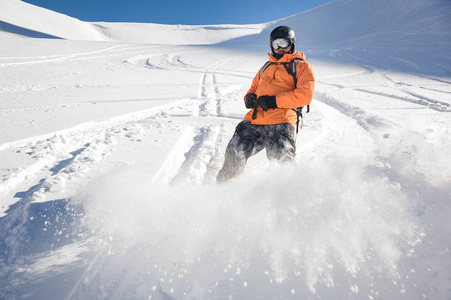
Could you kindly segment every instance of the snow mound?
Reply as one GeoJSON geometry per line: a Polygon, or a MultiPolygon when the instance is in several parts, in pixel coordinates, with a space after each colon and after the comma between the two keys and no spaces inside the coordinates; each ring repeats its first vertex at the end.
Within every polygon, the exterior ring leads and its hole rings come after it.
{"type": "Polygon", "coordinates": [[[93,25],[68,16],[58,13],[36,6],[17,0],[2,0],[0,3],[0,34],[2,31],[10,34],[33,37],[47,37],[77,40],[109,41],[110,40],[93,25]]]}

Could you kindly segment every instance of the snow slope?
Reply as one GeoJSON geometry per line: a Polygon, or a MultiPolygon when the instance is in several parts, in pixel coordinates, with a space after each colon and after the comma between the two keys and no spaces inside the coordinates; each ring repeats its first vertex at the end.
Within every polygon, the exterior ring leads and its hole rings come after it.
{"type": "MultiPolygon", "coordinates": [[[[451,8],[448,0],[433,0],[429,1],[419,0],[408,1],[400,0],[396,1],[388,0],[350,0],[346,1],[336,1],[312,10],[277,21],[274,26],[282,24],[289,26],[296,31],[298,48],[307,50],[310,56],[319,56],[343,63],[351,61],[363,66],[369,65],[404,72],[411,72],[431,75],[450,76],[451,20],[451,8]]],[[[267,37],[273,27],[267,27],[260,35],[249,38],[245,37],[228,43],[239,44],[248,41],[255,45],[259,51],[266,51],[267,45],[267,37]]]]}
{"type": "Polygon", "coordinates": [[[215,31],[209,26],[171,26],[151,24],[96,24],[86,23],[13,0],[0,2],[0,36],[0,208],[0,298],[9,299],[449,299],[451,295],[451,228],[447,221],[451,212],[450,129],[451,82],[449,56],[450,42],[449,1],[388,1],[374,7],[372,1],[340,0],[300,14],[266,24],[242,26],[224,25],[215,31]],[[268,31],[278,24],[287,24],[297,31],[299,50],[305,51],[317,74],[317,92],[297,141],[298,154],[296,166],[279,166],[268,162],[263,152],[250,159],[244,175],[229,184],[215,185],[215,177],[223,161],[224,150],[237,124],[246,113],[242,100],[257,70],[266,60],[268,31]],[[18,18],[46,13],[42,19],[18,18]],[[335,27],[326,26],[333,19],[335,27]]]}

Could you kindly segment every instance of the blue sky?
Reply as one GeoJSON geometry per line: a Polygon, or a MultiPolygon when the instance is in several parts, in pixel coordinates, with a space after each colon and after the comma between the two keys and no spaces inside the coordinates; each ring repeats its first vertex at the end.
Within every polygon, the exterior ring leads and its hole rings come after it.
{"type": "Polygon", "coordinates": [[[123,0],[22,0],[25,2],[39,6],[77,18],[84,21],[131,22],[194,25],[227,24],[253,24],[271,21],[290,16],[332,1],[333,0],[301,0],[293,1],[257,0],[251,1],[227,0],[123,0]]]}

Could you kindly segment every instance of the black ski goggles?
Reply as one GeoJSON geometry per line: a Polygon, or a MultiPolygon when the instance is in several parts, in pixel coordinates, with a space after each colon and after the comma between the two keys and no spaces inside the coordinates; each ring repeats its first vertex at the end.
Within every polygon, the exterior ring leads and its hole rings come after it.
{"type": "Polygon", "coordinates": [[[278,38],[274,40],[273,40],[271,44],[272,48],[275,50],[276,50],[280,48],[286,48],[290,46],[291,44],[290,40],[286,38],[278,38]]]}

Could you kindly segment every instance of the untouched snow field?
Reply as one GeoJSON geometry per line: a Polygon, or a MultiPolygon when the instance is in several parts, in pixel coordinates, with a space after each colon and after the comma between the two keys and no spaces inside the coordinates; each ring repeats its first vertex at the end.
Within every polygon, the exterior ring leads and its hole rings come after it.
{"type": "Polygon", "coordinates": [[[451,299],[451,202],[451,60],[450,1],[385,1],[374,8],[371,0],[339,0],[319,8],[267,24],[210,26],[174,26],[151,24],[87,23],[15,0],[1,0],[0,13],[0,299],[451,299]],[[283,23],[296,29],[299,50],[304,52],[316,71],[317,87],[314,100],[297,139],[297,165],[281,166],[269,163],[263,151],[250,159],[244,175],[229,184],[217,185],[214,178],[222,165],[225,147],[246,111],[242,100],[253,78],[266,59],[268,32],[283,23]]]}

